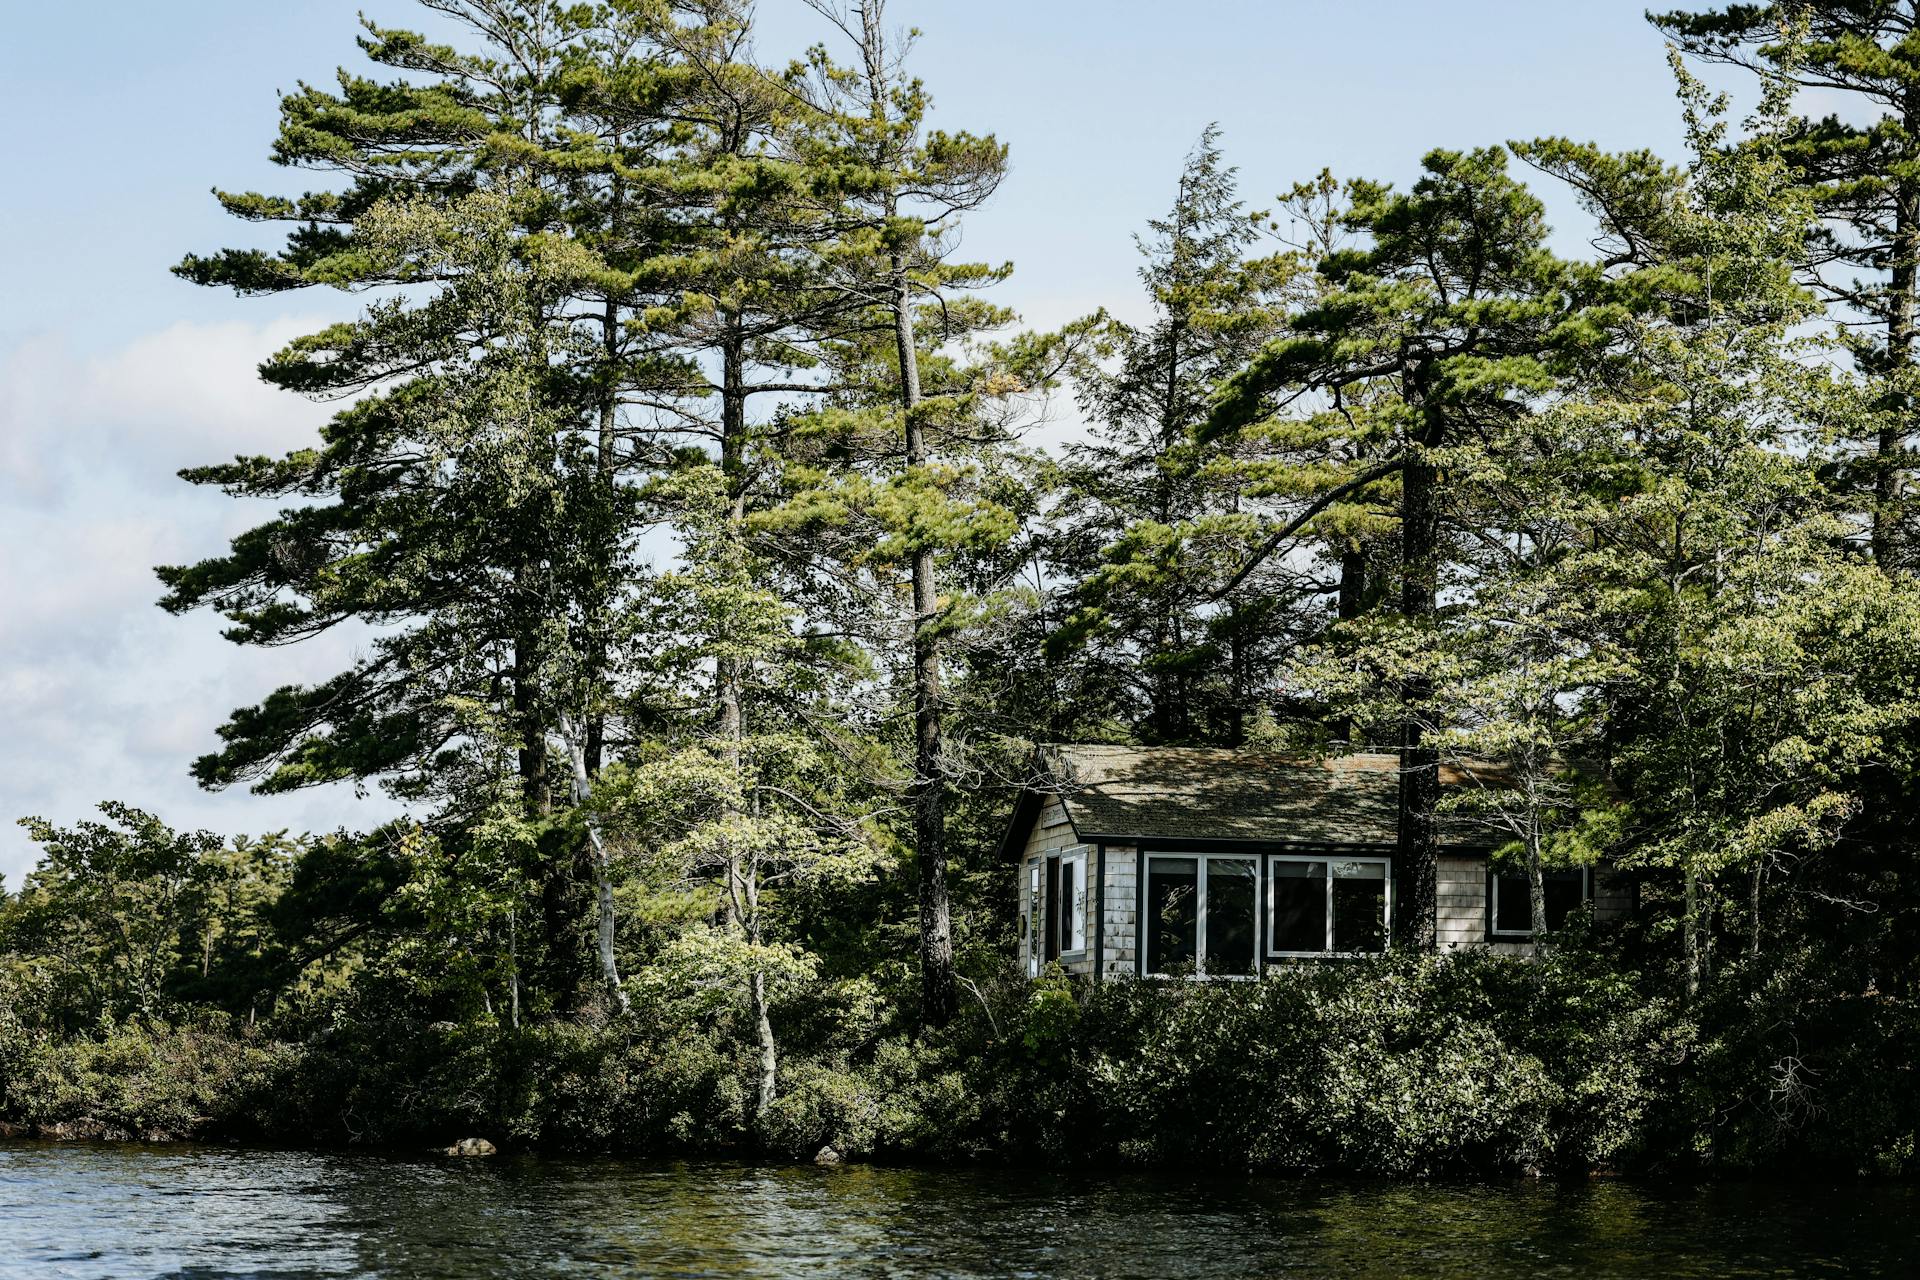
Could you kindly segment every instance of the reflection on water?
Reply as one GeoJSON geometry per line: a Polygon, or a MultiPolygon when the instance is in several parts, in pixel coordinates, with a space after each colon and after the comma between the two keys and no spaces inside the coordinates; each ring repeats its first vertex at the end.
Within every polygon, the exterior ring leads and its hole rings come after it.
{"type": "Polygon", "coordinates": [[[1906,1187],[1666,1187],[1624,1184],[1372,1185],[991,1171],[832,1169],[521,1159],[464,1161],[293,1153],[0,1144],[0,1278],[21,1277],[556,1277],[733,1275],[1227,1277],[1910,1275],[1920,1266],[1912,1238],[1920,1191],[1906,1187]]]}

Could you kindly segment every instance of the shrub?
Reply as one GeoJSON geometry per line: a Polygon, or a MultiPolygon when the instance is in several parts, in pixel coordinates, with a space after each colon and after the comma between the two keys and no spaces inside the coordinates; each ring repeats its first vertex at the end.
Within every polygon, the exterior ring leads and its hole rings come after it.
{"type": "Polygon", "coordinates": [[[47,1135],[157,1141],[268,1136],[282,1127],[277,1101],[283,1082],[297,1069],[300,1054],[290,1046],[252,1040],[215,1029],[164,1029],[128,1025],[113,1028],[98,1038],[59,1040],[44,1037],[15,1043],[0,1099],[0,1117],[47,1135]]]}

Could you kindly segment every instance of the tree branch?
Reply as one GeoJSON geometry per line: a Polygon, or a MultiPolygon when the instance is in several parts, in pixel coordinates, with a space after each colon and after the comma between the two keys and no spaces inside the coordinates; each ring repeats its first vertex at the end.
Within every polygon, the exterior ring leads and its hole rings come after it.
{"type": "Polygon", "coordinates": [[[1270,536],[1262,546],[1241,566],[1224,586],[1210,595],[1209,600],[1217,601],[1229,595],[1288,538],[1331,504],[1377,480],[1402,469],[1406,461],[1405,454],[1399,454],[1372,467],[1326,493],[1311,503],[1297,516],[1270,536]]]}

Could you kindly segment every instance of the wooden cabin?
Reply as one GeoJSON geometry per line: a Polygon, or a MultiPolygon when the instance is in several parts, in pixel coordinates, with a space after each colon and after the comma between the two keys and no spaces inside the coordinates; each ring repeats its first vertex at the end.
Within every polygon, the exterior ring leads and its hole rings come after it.
{"type": "MultiPolygon", "coordinates": [[[[1016,865],[1020,956],[1030,976],[1050,963],[1097,980],[1117,976],[1254,977],[1270,965],[1383,951],[1394,931],[1399,761],[1397,754],[1366,752],[1316,760],[1217,748],[1050,745],[1038,749],[1036,777],[1023,791],[1002,845],[1003,856],[1016,865]]],[[[1516,954],[1531,953],[1530,907],[1524,875],[1500,873],[1489,860],[1498,839],[1475,823],[1443,819],[1437,868],[1437,936],[1440,948],[1487,947],[1516,954]]],[[[1556,929],[1578,910],[1606,920],[1632,909],[1632,884],[1602,868],[1548,873],[1548,924],[1556,929]]],[[[1442,769],[1442,789],[1467,781],[1456,770],[1442,769]]]]}

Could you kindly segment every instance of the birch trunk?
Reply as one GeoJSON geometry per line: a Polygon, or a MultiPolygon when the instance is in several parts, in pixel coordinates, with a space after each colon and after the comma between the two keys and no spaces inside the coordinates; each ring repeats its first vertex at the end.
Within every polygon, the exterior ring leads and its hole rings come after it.
{"type": "MultiPolygon", "coordinates": [[[[722,464],[727,483],[729,536],[737,543],[744,539],[747,449],[745,340],[733,323],[722,345],[722,464]]],[[[719,732],[732,775],[745,785],[744,734],[744,701],[747,670],[741,658],[723,658],[717,665],[719,732]]],[[[760,1059],[755,1112],[756,1123],[773,1103],[777,1084],[778,1049],[770,1019],[764,972],[756,966],[749,972],[747,996],[760,1059]]],[[[757,867],[743,863],[738,849],[730,843],[724,852],[730,924],[744,941],[757,948],[760,944],[757,867]]]]}
{"type": "Polygon", "coordinates": [[[572,765],[572,801],[582,814],[596,886],[597,924],[597,952],[600,980],[622,1014],[630,1012],[630,1004],[619,977],[615,947],[615,906],[609,859],[599,816],[592,810],[592,778],[588,768],[585,726],[575,725],[570,716],[562,716],[562,731],[567,741],[572,765]]]}

